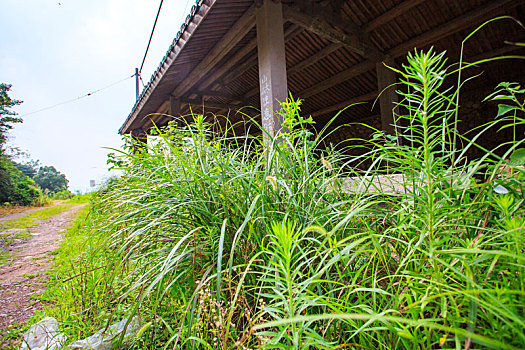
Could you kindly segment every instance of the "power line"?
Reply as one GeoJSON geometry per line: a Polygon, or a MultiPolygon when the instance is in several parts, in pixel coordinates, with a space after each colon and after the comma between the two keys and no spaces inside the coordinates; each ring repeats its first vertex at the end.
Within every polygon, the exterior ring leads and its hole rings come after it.
{"type": "Polygon", "coordinates": [[[59,106],[77,101],[84,98],[89,97],[99,92],[109,88],[125,81],[135,76],[135,74],[125,78],[93,91],[73,99],[67,100],[41,109],[28,113],[22,115],[19,117],[24,117],[33,114],[37,113],[54,108],[59,106]]]}
{"type": "Polygon", "coordinates": [[[186,13],[188,5],[190,0],[187,0],[183,11],[182,14],[181,18],[179,22],[181,22],[181,24],[184,20],[186,13]]]}
{"type": "Polygon", "coordinates": [[[146,50],[139,70],[139,73],[141,73],[147,55],[152,39],[160,12],[162,7],[163,1],[164,0],[161,0],[152,30],[150,36],[146,50]]]}

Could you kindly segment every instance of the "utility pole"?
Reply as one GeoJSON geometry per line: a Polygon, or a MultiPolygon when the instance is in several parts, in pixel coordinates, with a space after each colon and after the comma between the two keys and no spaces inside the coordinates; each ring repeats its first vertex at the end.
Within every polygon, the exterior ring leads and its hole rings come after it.
{"type": "Polygon", "coordinates": [[[138,68],[135,68],[135,75],[136,91],[136,101],[138,101],[139,95],[139,72],[138,68]]]}

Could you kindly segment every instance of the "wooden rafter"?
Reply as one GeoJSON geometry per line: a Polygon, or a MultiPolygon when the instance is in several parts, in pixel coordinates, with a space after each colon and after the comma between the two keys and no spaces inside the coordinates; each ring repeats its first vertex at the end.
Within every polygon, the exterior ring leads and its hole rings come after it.
{"type": "Polygon", "coordinates": [[[476,56],[472,57],[468,57],[464,58],[465,63],[466,62],[473,63],[479,61],[504,55],[523,49],[523,47],[522,46],[512,45],[506,45],[504,46],[499,48],[491,51],[485,52],[476,56]]]}
{"type": "Polygon", "coordinates": [[[329,44],[329,45],[318,51],[304,60],[296,64],[292,67],[287,70],[288,74],[291,75],[297,73],[310,66],[339,49],[341,45],[333,43],[329,44]]]}
{"type": "Polygon", "coordinates": [[[388,55],[394,58],[404,55],[409,51],[417,47],[422,47],[465,29],[470,28],[481,23],[483,21],[494,16],[499,13],[498,11],[518,6],[519,5],[525,3],[525,0],[491,0],[488,4],[479,7],[420,35],[397,46],[388,52],[388,55]]]}
{"type": "Polygon", "coordinates": [[[242,105],[240,104],[232,104],[218,103],[209,101],[205,101],[196,99],[195,100],[191,99],[182,99],[181,102],[182,104],[187,105],[197,106],[206,108],[223,109],[238,109],[242,107],[242,105]]]}
{"type": "MultiPolygon", "coordinates": [[[[389,55],[393,58],[401,56],[413,48],[425,46],[435,41],[467,28],[488,18],[496,11],[517,6],[520,2],[524,3],[525,1],[521,0],[517,1],[507,0],[494,0],[488,4],[471,11],[455,19],[424,33],[413,39],[401,44],[389,51],[389,55]]],[[[326,79],[303,91],[298,92],[298,97],[303,98],[307,98],[337,85],[374,68],[376,63],[372,60],[366,60],[351,67],[344,71],[326,79]]],[[[244,97],[249,98],[258,92],[258,86],[248,92],[244,97]]]]}
{"type": "Polygon", "coordinates": [[[298,97],[303,98],[307,98],[317,94],[328,89],[353,78],[370,70],[374,68],[376,63],[370,60],[366,60],[353,66],[348,69],[333,76],[323,81],[318,83],[311,87],[298,93],[298,97]]]}
{"type": "Polygon", "coordinates": [[[310,114],[313,117],[319,116],[343,109],[353,104],[361,102],[365,102],[370,101],[374,99],[379,95],[379,91],[374,91],[369,93],[346,100],[335,105],[330,106],[316,111],[310,114]]]}
{"type": "Polygon", "coordinates": [[[340,15],[330,11],[327,15],[328,10],[324,7],[316,6],[311,3],[302,2],[303,6],[283,5],[283,15],[285,19],[308,30],[329,41],[343,45],[347,47],[352,51],[364,57],[370,52],[370,45],[365,41],[366,36],[364,32],[349,22],[342,19],[340,15]],[[309,6],[304,6],[304,4],[309,4],[309,6]]]}
{"type": "MultiPolygon", "coordinates": [[[[244,60],[246,64],[247,61],[254,65],[258,64],[256,55],[250,59],[246,59],[246,56],[251,52],[257,48],[257,39],[253,39],[242,49],[229,59],[226,64],[216,70],[213,74],[200,84],[200,89],[205,89],[214,83],[213,89],[220,89],[224,85],[230,83],[234,79],[218,81],[223,75],[228,73],[229,77],[232,70],[236,70],[240,66],[245,66],[245,64],[238,64],[244,60]]],[[[303,29],[294,25],[289,27],[285,33],[285,42],[291,40],[303,30],[303,29]]]]}
{"type": "MultiPolygon", "coordinates": [[[[407,0],[396,6],[367,24],[363,27],[363,31],[367,34],[396,17],[405,13],[414,7],[428,0],[407,0]]],[[[289,75],[295,74],[316,63],[340,48],[342,45],[338,43],[332,43],[327,46],[313,55],[291,67],[287,70],[289,75]]],[[[257,64],[257,58],[253,58],[246,61],[227,74],[222,83],[226,84],[231,82],[253,67],[257,64]]],[[[342,1],[339,2],[331,0],[326,3],[332,6],[333,12],[337,13],[341,6],[342,1]]],[[[246,94],[253,96],[253,91],[251,91],[246,94]]],[[[361,32],[359,35],[363,35],[361,32]]]]}
{"type": "MultiPolygon", "coordinates": [[[[310,97],[337,85],[353,78],[370,70],[375,67],[375,62],[371,60],[366,60],[351,67],[346,70],[341,72],[318,83],[311,87],[301,91],[297,92],[297,96],[301,98],[306,98],[310,97]]],[[[259,91],[259,85],[250,90],[244,95],[244,99],[248,99],[256,95],[259,91]]]]}
{"type": "Polygon", "coordinates": [[[385,24],[389,22],[395,18],[405,13],[414,7],[428,0],[407,0],[395,6],[383,14],[377,17],[373,20],[368,23],[363,27],[366,32],[370,32],[385,24]]]}
{"type": "Polygon", "coordinates": [[[188,96],[196,96],[199,98],[219,98],[226,99],[233,103],[242,103],[243,101],[242,97],[218,91],[208,90],[193,90],[188,93],[188,96]]]}
{"type": "Polygon", "coordinates": [[[176,97],[182,96],[211,71],[231,50],[235,45],[241,41],[244,37],[254,26],[255,10],[255,6],[251,6],[222,38],[208,54],[176,88],[171,95],[178,96],[176,97]]]}

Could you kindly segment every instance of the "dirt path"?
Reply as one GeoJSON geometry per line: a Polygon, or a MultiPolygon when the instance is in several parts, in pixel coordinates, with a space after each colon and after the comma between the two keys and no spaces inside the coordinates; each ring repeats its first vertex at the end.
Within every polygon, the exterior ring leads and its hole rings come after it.
{"type": "MultiPolygon", "coordinates": [[[[42,309],[42,303],[30,297],[43,293],[45,287],[45,283],[48,277],[45,273],[50,267],[52,259],[51,253],[59,247],[63,235],[79,211],[86,204],[82,204],[68,209],[39,225],[30,228],[31,238],[24,240],[14,240],[7,249],[15,255],[9,264],[0,265],[0,333],[6,330],[9,325],[14,322],[23,322],[32,316],[35,310],[42,309]]],[[[14,219],[19,214],[13,214],[14,219]]]]}
{"type": "Polygon", "coordinates": [[[46,209],[57,206],[61,204],[60,202],[54,204],[32,209],[25,210],[11,214],[1,217],[0,218],[0,223],[11,220],[26,216],[27,215],[36,211],[40,211],[46,209]]]}

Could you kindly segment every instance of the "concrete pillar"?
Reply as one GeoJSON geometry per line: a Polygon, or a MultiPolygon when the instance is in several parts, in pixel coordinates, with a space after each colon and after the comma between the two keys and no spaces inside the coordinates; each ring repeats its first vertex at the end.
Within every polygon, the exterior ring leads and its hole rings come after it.
{"type": "Polygon", "coordinates": [[[288,96],[286,68],[282,5],[279,1],[263,0],[261,6],[257,9],[256,14],[257,37],[260,93],[262,126],[270,136],[275,136],[282,128],[282,119],[279,113],[281,109],[280,102],[284,102],[288,96]]]}
{"type": "Polygon", "coordinates": [[[378,84],[378,89],[381,93],[379,101],[381,114],[382,130],[391,135],[395,135],[394,118],[394,111],[397,111],[396,106],[398,102],[398,96],[395,92],[395,87],[391,85],[397,82],[396,73],[384,65],[393,66],[395,65],[394,60],[388,57],[382,62],[378,62],[376,65],[378,84]]]}

